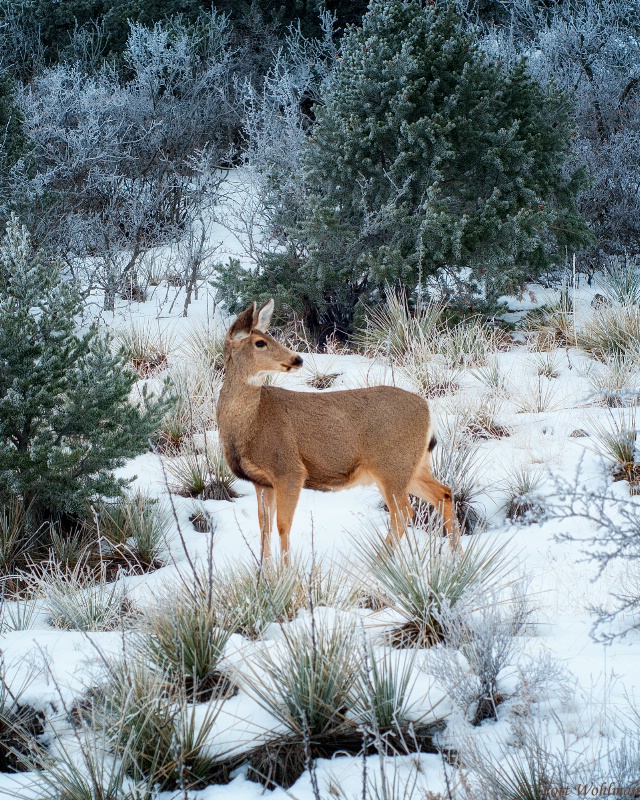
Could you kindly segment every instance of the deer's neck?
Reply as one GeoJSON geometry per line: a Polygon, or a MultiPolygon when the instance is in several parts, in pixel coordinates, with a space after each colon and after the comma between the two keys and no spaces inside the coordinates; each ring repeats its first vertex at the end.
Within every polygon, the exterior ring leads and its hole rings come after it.
{"type": "Polygon", "coordinates": [[[222,439],[228,441],[232,439],[236,441],[251,437],[255,431],[255,423],[258,413],[261,395],[261,386],[249,382],[249,376],[245,375],[234,365],[232,360],[227,361],[224,382],[220,392],[217,407],[217,417],[222,439]]]}

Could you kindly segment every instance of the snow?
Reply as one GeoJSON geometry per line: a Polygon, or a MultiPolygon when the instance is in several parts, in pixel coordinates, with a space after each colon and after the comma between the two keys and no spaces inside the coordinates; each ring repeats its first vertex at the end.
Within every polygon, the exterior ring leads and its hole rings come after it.
{"type": "MultiPolygon", "coordinates": [[[[591,638],[592,606],[609,602],[625,573],[624,563],[609,568],[596,580],[595,564],[585,559],[580,541],[558,541],[557,534],[570,533],[578,538],[593,534],[581,519],[551,520],[525,525],[510,525],[504,514],[504,481],[518,464],[538,464],[547,476],[541,495],[554,495],[553,476],[570,480],[580,463],[580,483],[596,489],[610,485],[606,466],[591,448],[590,439],[569,438],[571,432],[610,412],[590,404],[590,391],[582,373],[590,358],[575,347],[560,353],[553,405],[542,413],[517,413],[511,398],[506,398],[499,421],[513,430],[510,437],[482,442],[484,461],[482,502],[487,519],[487,532],[478,534],[508,545],[515,571],[529,574],[535,624],[527,634],[521,663],[547,654],[565,670],[565,688],[535,701],[534,720],[557,736],[552,717],[561,718],[576,747],[596,746],[601,736],[615,744],[618,723],[629,717],[640,690],[640,633],[635,632],[606,646],[591,638]]],[[[121,652],[127,636],[117,632],[88,634],[53,629],[41,613],[30,630],[5,633],[2,645],[9,687],[27,686],[22,700],[49,713],[71,707],[94,680],[103,658],[121,652]]],[[[353,540],[370,522],[383,523],[385,515],[375,488],[357,488],[331,494],[303,490],[293,523],[290,540],[296,554],[349,563],[353,540]]],[[[175,289],[158,285],[145,303],[121,303],[113,314],[100,314],[102,324],[114,330],[148,321],[176,337],[170,363],[180,363],[180,343],[189,328],[206,321],[226,322],[208,287],[204,287],[183,319],[181,299],[168,311],[175,289]]],[[[251,559],[260,552],[256,494],[250,484],[238,481],[239,498],[235,502],[207,501],[202,504],[217,522],[212,554],[216,568],[238,559],[251,559]]],[[[132,602],[142,609],[167,596],[177,584],[177,572],[186,570],[185,546],[192,560],[205,559],[210,545],[206,534],[196,532],[187,520],[194,508],[193,500],[171,496],[182,535],[171,538],[169,563],[153,573],[126,578],[132,602]]],[[[473,730],[423,672],[418,674],[412,693],[413,712],[418,716],[440,700],[451,713],[445,739],[455,744],[457,736],[473,737],[497,757],[512,734],[509,700],[500,707],[497,720],[473,730]]],[[[279,725],[242,687],[238,695],[227,700],[214,728],[214,740],[241,750],[279,725]]],[[[308,365],[339,374],[334,390],[385,382],[410,387],[402,372],[358,355],[302,354],[308,365]]],[[[420,764],[419,779],[431,792],[443,792],[454,771],[437,755],[394,758],[394,780],[407,781],[420,764]]],[[[361,794],[363,760],[341,757],[317,762],[317,779],[323,791],[335,785],[349,798],[361,794]]],[[[148,453],[128,462],[117,474],[158,497],[168,497],[160,456],[148,453]]],[[[537,378],[526,346],[518,345],[495,356],[515,395],[537,378]]],[[[247,780],[243,769],[228,786],[212,786],[189,795],[200,800],[250,800],[263,796],[263,787],[247,780]]],[[[274,646],[282,635],[281,625],[271,625],[261,646],[234,635],[228,645],[227,663],[237,670],[262,646],[274,646]]],[[[349,616],[362,622],[376,644],[376,636],[394,621],[389,612],[317,610],[323,618],[339,620],[349,616]]],[[[484,391],[479,381],[467,372],[461,395],[433,400],[430,404],[441,425],[455,413],[460,396],[476,397],[484,391]]],[[[23,774],[15,776],[0,775],[0,799],[25,795],[35,778],[23,774]]],[[[532,285],[522,299],[508,298],[513,317],[543,301],[551,292],[532,285]]],[[[306,772],[290,791],[273,790],[272,800],[313,798],[310,776],[306,772]]],[[[279,385],[299,391],[313,391],[305,383],[309,373],[278,377],[279,385]]],[[[575,294],[580,314],[587,314],[595,290],[583,285],[575,294]]],[[[237,252],[237,239],[219,232],[228,253],[237,252]]],[[[369,776],[379,775],[379,757],[370,757],[366,766],[369,776]]],[[[516,669],[503,680],[507,691],[516,684],[516,669]]],[[[627,484],[617,484],[614,492],[628,497],[627,484]]],[[[289,625],[305,624],[300,617],[289,625]]]]}

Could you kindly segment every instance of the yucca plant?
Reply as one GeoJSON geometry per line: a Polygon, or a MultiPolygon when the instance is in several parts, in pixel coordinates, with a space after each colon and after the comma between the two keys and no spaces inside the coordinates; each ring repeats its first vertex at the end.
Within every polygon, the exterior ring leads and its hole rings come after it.
{"type": "Polygon", "coordinates": [[[174,344],[174,336],[159,328],[153,328],[149,323],[142,325],[138,325],[122,331],[117,336],[116,341],[126,356],[130,365],[141,378],[147,378],[166,368],[168,364],[168,357],[174,344]]]}
{"type": "Polygon", "coordinates": [[[624,260],[618,257],[611,258],[603,273],[601,281],[601,288],[606,298],[615,303],[626,305],[640,305],[640,265],[637,258],[630,258],[625,255],[624,260]]]}
{"type": "Polygon", "coordinates": [[[636,360],[638,355],[638,342],[640,342],[640,306],[628,303],[620,305],[602,306],[597,309],[593,316],[586,320],[580,333],[578,343],[585,350],[591,353],[597,358],[604,360],[613,356],[623,357],[627,355],[636,360]]]}
{"type": "Polygon", "coordinates": [[[290,619],[304,603],[304,589],[301,583],[301,575],[295,564],[289,565],[280,560],[270,560],[260,564],[248,564],[241,562],[230,564],[225,568],[215,572],[211,579],[204,576],[200,583],[210,598],[209,603],[225,621],[233,620],[232,630],[250,638],[258,638],[269,624],[290,619]]]}
{"type": "Polygon", "coordinates": [[[495,331],[486,323],[479,321],[464,322],[460,323],[453,327],[442,332],[438,341],[438,351],[443,354],[452,367],[466,368],[483,366],[491,354],[498,349],[498,342],[495,331]]]}
{"type": "Polygon", "coordinates": [[[354,713],[357,721],[375,740],[378,749],[392,754],[415,751],[417,743],[417,737],[424,738],[424,733],[417,719],[418,715],[412,713],[414,705],[410,698],[418,674],[415,667],[415,650],[406,657],[406,653],[385,649],[380,657],[368,643],[364,643],[365,652],[357,686],[357,692],[354,713]]]}
{"type": "Polygon", "coordinates": [[[388,541],[387,532],[374,527],[355,543],[356,551],[371,579],[375,592],[406,620],[404,624],[392,633],[392,640],[396,645],[429,647],[442,639],[442,630],[438,618],[444,602],[452,607],[472,590],[493,586],[507,574],[505,546],[492,546],[477,537],[470,538],[462,551],[454,550],[441,535],[437,523],[433,523],[429,532],[420,531],[409,525],[400,542],[388,541]]]}
{"type": "Polygon", "coordinates": [[[451,366],[445,357],[439,354],[434,354],[430,342],[422,336],[412,342],[407,349],[402,362],[402,369],[421,395],[426,398],[441,397],[459,390],[459,381],[463,371],[459,368],[451,366]]]}
{"type": "Polygon", "coordinates": [[[42,745],[41,738],[45,731],[44,725],[45,717],[23,700],[23,695],[34,676],[28,675],[24,685],[11,691],[5,680],[5,660],[0,652],[0,773],[10,773],[28,770],[30,766],[24,761],[27,756],[41,752],[42,745]]]}
{"type": "Polygon", "coordinates": [[[27,568],[30,558],[34,557],[42,542],[44,532],[43,528],[34,528],[25,509],[21,499],[17,498],[4,505],[0,505],[0,580],[2,584],[2,589],[7,595],[18,588],[19,580],[18,573],[27,568]]]}
{"type": "Polygon", "coordinates": [[[306,380],[306,384],[318,390],[323,390],[331,388],[334,384],[336,380],[342,373],[333,371],[334,360],[325,361],[325,365],[321,367],[313,356],[309,356],[305,357],[305,364],[304,368],[309,377],[306,380]]]}
{"type": "Polygon", "coordinates": [[[138,565],[147,570],[161,566],[164,562],[164,555],[170,539],[170,533],[173,522],[172,516],[164,503],[139,490],[133,494],[124,496],[113,501],[102,501],[96,507],[97,528],[101,537],[108,542],[115,553],[132,565],[138,565]]]}
{"type": "Polygon", "coordinates": [[[62,531],[58,525],[50,522],[48,535],[50,560],[56,562],[62,567],[71,569],[88,558],[92,549],[96,543],[95,538],[88,526],[79,526],[74,530],[68,532],[62,531]]]}
{"type": "Polygon", "coordinates": [[[523,750],[502,750],[499,760],[494,755],[481,759],[474,759],[474,770],[480,778],[484,787],[483,798],[494,800],[547,800],[558,787],[570,786],[573,782],[568,777],[566,766],[560,759],[553,756],[547,748],[526,746],[523,750]]]}
{"type": "Polygon", "coordinates": [[[201,451],[195,448],[192,443],[182,447],[177,457],[166,463],[167,470],[174,480],[171,490],[183,496],[197,498],[201,500],[232,500],[240,495],[233,489],[236,479],[226,463],[221,445],[217,442],[213,444],[207,442],[201,451]]]}
{"type": "Polygon", "coordinates": [[[136,770],[132,760],[130,731],[123,725],[113,733],[111,740],[107,740],[95,720],[81,720],[71,742],[66,741],[64,736],[57,736],[55,755],[45,751],[31,754],[23,759],[24,768],[38,773],[40,790],[36,796],[42,800],[153,800],[158,793],[149,783],[134,777],[136,770]],[[120,753],[120,757],[113,757],[113,751],[120,753]]]}
{"type": "Polygon", "coordinates": [[[459,403],[452,409],[458,412],[460,416],[458,423],[463,434],[467,434],[474,439],[483,439],[500,438],[508,436],[512,433],[509,428],[499,423],[497,419],[503,407],[504,401],[499,395],[489,392],[466,402],[461,409],[459,403]]]}
{"type": "Polygon", "coordinates": [[[123,579],[120,575],[112,582],[108,582],[105,569],[99,572],[80,562],[70,571],[53,562],[43,565],[33,576],[34,585],[44,597],[43,606],[50,616],[51,624],[55,627],[68,630],[91,631],[103,631],[121,628],[131,612],[131,605],[129,601],[123,579]]]}
{"type": "Polygon", "coordinates": [[[355,343],[367,354],[386,356],[397,361],[402,359],[413,343],[423,337],[430,338],[441,325],[444,309],[443,305],[433,301],[420,305],[414,311],[410,306],[405,292],[396,293],[389,288],[384,304],[367,309],[366,315],[367,319],[366,327],[358,332],[354,338],[355,343]]]}
{"type": "Polygon", "coordinates": [[[213,324],[206,323],[190,327],[184,338],[181,349],[185,356],[194,363],[204,364],[211,370],[218,372],[222,371],[224,367],[224,351],[225,333],[213,324]]]}
{"type": "Polygon", "coordinates": [[[597,442],[596,452],[611,463],[614,480],[627,480],[632,488],[635,488],[640,480],[640,460],[636,443],[638,431],[636,421],[636,409],[632,407],[621,411],[616,414],[610,411],[606,424],[594,419],[590,423],[591,430],[597,442]]]}
{"type": "Polygon", "coordinates": [[[248,662],[244,677],[247,690],[261,706],[274,716],[287,732],[278,739],[256,748],[250,756],[250,777],[268,786],[279,785],[286,789],[293,785],[306,767],[309,758],[332,754],[341,749],[361,747],[361,736],[354,721],[347,713],[354,703],[361,666],[356,630],[352,625],[340,624],[330,626],[312,617],[310,622],[282,629],[282,637],[275,646],[263,650],[256,656],[254,668],[248,662]]]}
{"type": "Polygon", "coordinates": [[[526,331],[530,333],[529,342],[532,347],[537,350],[553,350],[559,347],[564,347],[575,343],[576,335],[573,301],[566,286],[564,285],[557,300],[551,300],[526,314],[521,324],[526,331]]]}
{"type": "Polygon", "coordinates": [[[213,729],[221,709],[221,700],[213,699],[206,704],[192,705],[185,692],[172,684],[162,672],[150,668],[149,663],[135,657],[110,664],[107,676],[96,701],[96,718],[116,756],[122,760],[129,773],[159,790],[192,789],[202,788],[211,783],[228,781],[229,762],[226,754],[214,747],[213,729]]]}
{"type": "Polygon", "coordinates": [[[533,352],[528,359],[536,371],[536,375],[550,379],[559,377],[559,359],[557,350],[551,350],[549,351],[533,352]]]}
{"type": "Polygon", "coordinates": [[[538,375],[536,379],[527,383],[520,391],[515,391],[513,397],[514,404],[518,413],[543,413],[558,408],[560,401],[557,395],[557,386],[548,379],[538,375]]]}
{"type": "Polygon", "coordinates": [[[40,598],[27,589],[17,592],[13,591],[9,594],[6,590],[4,582],[0,582],[0,634],[7,632],[30,630],[40,610],[42,603],[40,598]]]}
{"type": "Polygon", "coordinates": [[[502,371],[499,360],[495,357],[487,360],[486,365],[471,371],[472,375],[485,386],[489,393],[499,396],[508,396],[510,392],[510,386],[508,376],[502,371]]]}
{"type": "Polygon", "coordinates": [[[626,405],[636,405],[640,399],[640,372],[637,362],[627,355],[616,355],[608,358],[601,364],[590,362],[589,367],[585,372],[585,377],[600,402],[611,408],[622,407],[626,405]]]}
{"type": "Polygon", "coordinates": [[[227,643],[236,627],[233,618],[225,619],[221,612],[179,585],[170,592],[171,599],[158,604],[144,615],[136,641],[136,646],[142,657],[164,673],[171,682],[185,691],[190,699],[205,700],[212,696],[229,696],[233,688],[221,665],[227,643]]]}
{"type": "Polygon", "coordinates": [[[438,443],[431,455],[431,463],[434,476],[441,482],[450,487],[453,494],[458,522],[463,533],[471,533],[482,520],[476,502],[477,497],[482,490],[477,479],[483,468],[485,456],[481,452],[477,443],[463,433],[459,423],[443,427],[438,443]]]}
{"type": "Polygon", "coordinates": [[[529,466],[518,466],[513,469],[505,482],[505,486],[507,498],[506,505],[506,515],[513,522],[520,520],[537,521],[544,513],[544,506],[536,493],[544,481],[544,475],[541,471],[529,466]]]}

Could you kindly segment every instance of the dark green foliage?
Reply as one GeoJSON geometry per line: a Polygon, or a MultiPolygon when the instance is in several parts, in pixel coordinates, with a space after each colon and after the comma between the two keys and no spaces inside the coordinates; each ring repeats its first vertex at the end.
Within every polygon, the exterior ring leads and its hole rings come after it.
{"type": "Polygon", "coordinates": [[[29,141],[23,130],[23,116],[14,98],[14,86],[8,75],[0,73],[0,177],[4,178],[7,172],[29,150],[29,141]]]}
{"type": "MultiPolygon", "coordinates": [[[[320,34],[319,12],[325,7],[323,0],[280,0],[258,3],[250,0],[155,0],[64,0],[22,0],[20,12],[21,24],[26,30],[36,31],[42,44],[46,63],[55,63],[64,55],[74,33],[80,28],[92,33],[99,29],[105,54],[123,52],[127,41],[130,21],[150,26],[180,16],[186,23],[194,23],[213,9],[229,16],[233,22],[239,44],[249,36],[254,39],[273,30],[283,32],[288,25],[300,23],[303,33],[313,36],[320,34]]],[[[359,22],[368,4],[362,0],[331,0],[326,7],[337,15],[342,25],[359,22]]],[[[4,10],[0,4],[0,17],[14,13],[13,9],[4,10]]],[[[25,65],[16,65],[17,71],[22,73],[25,65]]]]}
{"type": "Polygon", "coordinates": [[[27,231],[13,217],[0,250],[0,500],[4,502],[18,496],[41,517],[59,514],[77,515],[83,511],[88,499],[100,494],[118,495],[124,482],[113,477],[112,470],[143,451],[165,408],[164,401],[146,400],[138,408],[127,401],[137,376],[125,368],[124,356],[112,354],[109,343],[93,326],[81,333],[76,330],[75,316],[80,312],[80,299],[74,288],[61,279],[57,266],[32,249],[27,231]]]}
{"type": "MultiPolygon", "coordinates": [[[[342,40],[341,57],[316,114],[316,121],[304,157],[304,204],[285,212],[281,221],[297,253],[306,253],[308,258],[291,258],[287,289],[299,311],[317,307],[322,325],[349,331],[358,300],[375,301],[384,282],[412,287],[431,275],[449,274],[471,293],[477,288],[489,302],[564,257],[566,247],[577,248],[592,241],[587,228],[575,210],[575,196],[582,183],[582,173],[565,176],[562,168],[571,143],[571,118],[566,98],[552,89],[545,90],[529,78],[523,62],[509,72],[486,57],[451,9],[400,0],[375,0],[363,20],[363,28],[349,30],[342,40]]],[[[260,284],[281,285],[278,269],[283,265],[267,262],[261,269],[260,284]]]]}

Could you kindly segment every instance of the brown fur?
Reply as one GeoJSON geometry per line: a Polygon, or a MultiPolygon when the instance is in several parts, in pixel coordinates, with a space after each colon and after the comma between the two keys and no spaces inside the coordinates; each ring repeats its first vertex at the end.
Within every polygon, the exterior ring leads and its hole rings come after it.
{"type": "Polygon", "coordinates": [[[433,478],[430,466],[430,452],[435,444],[428,404],[419,396],[398,388],[386,386],[322,393],[297,392],[260,384],[263,376],[274,371],[289,371],[300,368],[302,360],[296,353],[280,344],[265,332],[274,306],[271,300],[258,312],[254,303],[240,315],[228,332],[225,344],[225,378],[218,403],[217,415],[225,457],[234,474],[253,483],[257,493],[263,555],[269,558],[272,523],[276,519],[283,555],[288,553],[290,527],[302,487],[329,492],[357,485],[377,484],[390,511],[393,530],[399,538],[412,514],[408,492],[440,508],[448,534],[455,533],[451,490],[433,478]]]}

